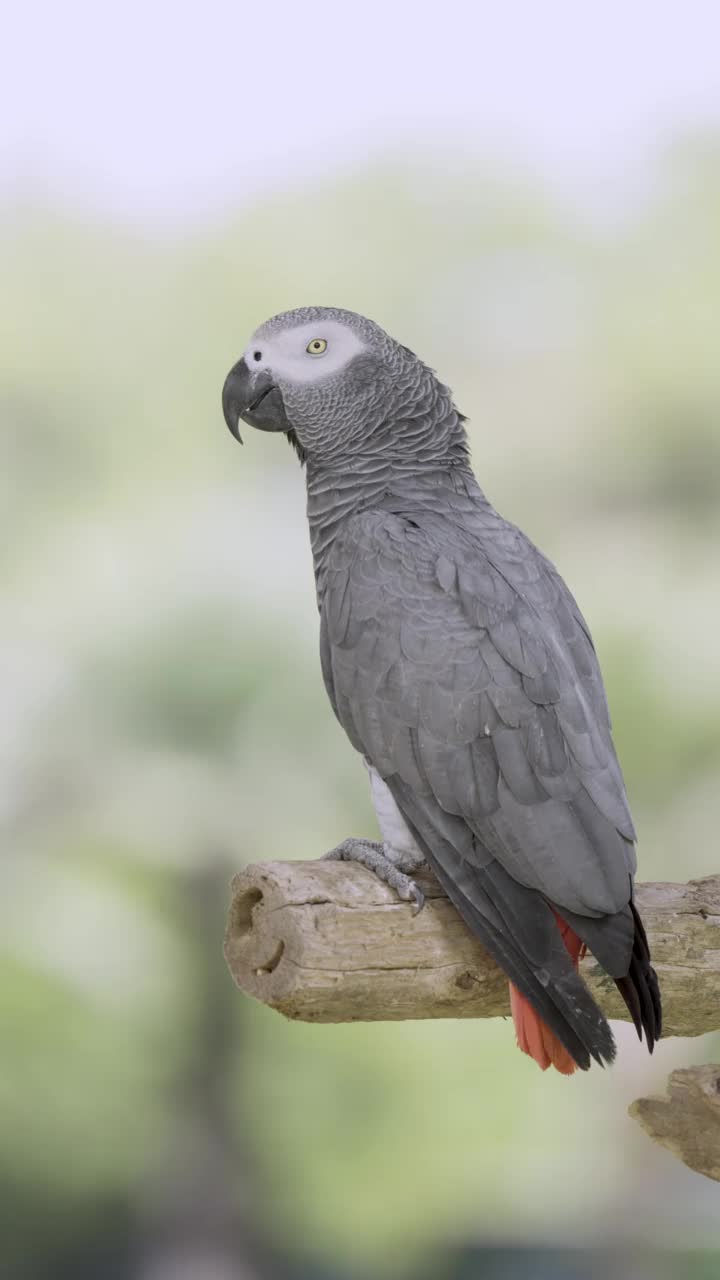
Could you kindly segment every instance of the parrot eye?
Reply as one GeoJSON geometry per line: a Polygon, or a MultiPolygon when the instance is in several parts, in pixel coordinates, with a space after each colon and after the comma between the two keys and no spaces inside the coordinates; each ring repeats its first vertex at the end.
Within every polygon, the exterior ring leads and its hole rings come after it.
{"type": "Polygon", "coordinates": [[[325,353],[328,344],[326,340],[321,338],[316,338],[309,342],[306,348],[307,353],[314,356],[319,356],[325,353]]]}

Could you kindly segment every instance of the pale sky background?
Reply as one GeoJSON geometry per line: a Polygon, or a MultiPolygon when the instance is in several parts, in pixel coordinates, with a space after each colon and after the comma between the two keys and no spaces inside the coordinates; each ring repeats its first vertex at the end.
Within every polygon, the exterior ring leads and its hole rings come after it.
{"type": "Polygon", "coordinates": [[[0,172],[3,191],[104,209],[122,217],[202,220],[265,189],[359,164],[368,155],[399,141],[471,147],[532,167],[589,203],[632,194],[654,145],[691,125],[720,123],[720,6],[711,0],[582,3],[553,0],[475,3],[446,0],[413,3],[280,0],[252,3],[209,0],[205,3],[35,3],[31,1],[6,9],[0,53],[0,172]]]}

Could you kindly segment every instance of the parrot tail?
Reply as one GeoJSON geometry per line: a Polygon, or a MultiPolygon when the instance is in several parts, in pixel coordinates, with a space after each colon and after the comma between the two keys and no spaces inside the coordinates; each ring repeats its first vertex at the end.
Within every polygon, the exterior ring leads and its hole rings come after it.
{"type": "MultiPolygon", "coordinates": [[[[552,1066],[563,1075],[571,1075],[577,1068],[577,1063],[555,1034],[539,1015],[530,1002],[513,983],[509,982],[511,1010],[519,1049],[534,1059],[543,1071],[552,1066]]],[[[585,946],[567,922],[554,911],[557,923],[566,948],[577,971],[579,960],[585,953],[585,946]]]]}
{"type": "Polygon", "coordinates": [[[631,901],[630,905],[634,926],[633,950],[628,973],[625,977],[615,978],[616,985],[630,1013],[640,1040],[644,1031],[648,1049],[651,1054],[655,1044],[662,1034],[662,1016],[661,999],[657,976],[652,965],[647,937],[644,926],[635,904],[631,901]]]}

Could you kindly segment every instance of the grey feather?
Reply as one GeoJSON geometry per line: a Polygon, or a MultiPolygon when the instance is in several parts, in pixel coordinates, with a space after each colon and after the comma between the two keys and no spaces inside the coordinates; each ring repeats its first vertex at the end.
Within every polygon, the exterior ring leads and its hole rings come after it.
{"type": "MultiPolygon", "coordinates": [[[[537,915],[541,903],[550,903],[586,927],[610,971],[627,973],[632,856],[630,816],[601,698],[598,704],[595,651],[576,642],[585,635],[565,601],[557,623],[558,581],[529,542],[525,553],[535,566],[533,604],[528,604],[512,580],[518,557],[502,559],[507,527],[498,516],[494,526],[483,507],[482,528],[469,538],[467,514],[459,533],[452,519],[452,490],[441,495],[451,511],[440,524],[419,504],[410,524],[383,506],[350,519],[337,538],[345,564],[344,539],[353,541],[357,552],[342,582],[332,551],[328,560],[328,585],[322,604],[329,636],[342,628],[334,613],[353,612],[357,594],[361,624],[351,662],[331,663],[332,695],[341,719],[360,739],[362,751],[388,780],[405,819],[422,833],[429,858],[459,907],[526,993],[551,992],[541,1005],[562,1040],[565,1014],[571,1007],[575,1034],[589,1013],[566,953],[539,960],[559,937],[552,913],[537,915]],[[476,578],[466,569],[473,552],[485,568],[476,578]],[[482,598],[468,595],[472,581],[482,584],[482,598]],[[547,581],[547,607],[541,606],[543,580],[547,581]],[[461,865],[446,853],[449,847],[464,859],[461,865]],[[549,679],[546,701],[541,697],[542,679],[549,679]],[[488,923],[489,902],[498,910],[488,923]]],[[[593,1013],[594,1035],[583,1049],[590,1054],[600,1024],[593,1013]]],[[[605,1038],[600,1056],[610,1059],[610,1041],[605,1038]]],[[[516,553],[519,534],[511,532],[516,553]]]]}

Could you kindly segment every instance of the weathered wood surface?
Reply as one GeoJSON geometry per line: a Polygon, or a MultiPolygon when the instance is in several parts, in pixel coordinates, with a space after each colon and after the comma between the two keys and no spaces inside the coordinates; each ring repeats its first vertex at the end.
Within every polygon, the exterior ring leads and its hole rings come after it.
{"type": "MultiPolygon", "coordinates": [[[[466,927],[430,873],[417,877],[428,897],[424,910],[417,916],[363,867],[317,860],[312,862],[274,862],[250,866],[235,877],[224,952],[235,982],[243,991],[292,1019],[317,1022],[336,1022],[502,1016],[509,1014],[507,980],[466,927]]],[[[684,884],[658,883],[637,886],[637,899],[648,933],[663,996],[665,1035],[693,1036],[720,1028],[720,875],[684,884]]],[[[582,973],[609,1018],[629,1018],[613,984],[589,955],[582,963],[582,973]]]]}
{"type": "Polygon", "coordinates": [[[639,1099],[631,1104],[628,1112],[640,1125],[650,1138],[664,1146],[693,1170],[720,1182],[720,1064],[710,1064],[672,1071],[669,1078],[667,1095],[639,1099]]]}

